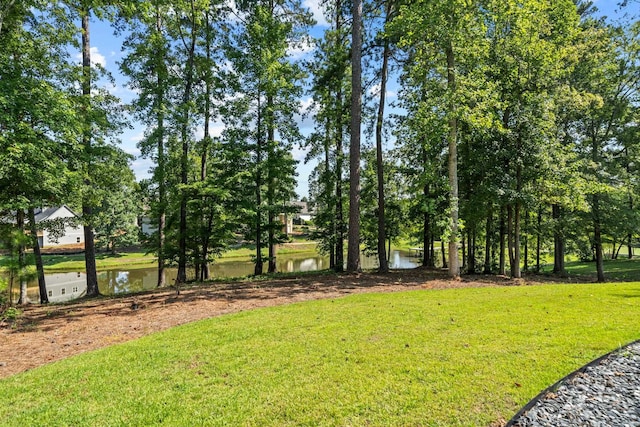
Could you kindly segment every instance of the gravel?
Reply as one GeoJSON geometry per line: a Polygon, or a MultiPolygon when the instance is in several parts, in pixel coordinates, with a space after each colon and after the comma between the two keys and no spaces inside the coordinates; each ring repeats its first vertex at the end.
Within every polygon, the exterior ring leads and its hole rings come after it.
{"type": "Polygon", "coordinates": [[[591,426],[596,427],[613,426],[617,427],[640,426],[640,342],[635,342],[592,363],[570,375],[537,397],[509,422],[507,426],[519,427],[532,426],[591,426]]]}

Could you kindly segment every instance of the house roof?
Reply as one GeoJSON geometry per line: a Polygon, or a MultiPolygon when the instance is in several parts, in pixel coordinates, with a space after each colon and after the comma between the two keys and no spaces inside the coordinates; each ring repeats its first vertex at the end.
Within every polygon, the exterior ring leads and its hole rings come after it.
{"type": "Polygon", "coordinates": [[[61,210],[66,210],[68,213],[65,215],[58,216],[61,217],[76,217],[77,215],[69,208],[65,205],[55,207],[50,207],[42,209],[41,211],[35,214],[35,219],[36,223],[38,223],[50,219],[53,215],[61,210]]]}
{"type": "Polygon", "coordinates": [[[292,206],[300,208],[298,214],[303,215],[315,215],[315,210],[311,209],[309,209],[309,205],[307,202],[299,201],[292,201],[291,204],[292,206]]]}

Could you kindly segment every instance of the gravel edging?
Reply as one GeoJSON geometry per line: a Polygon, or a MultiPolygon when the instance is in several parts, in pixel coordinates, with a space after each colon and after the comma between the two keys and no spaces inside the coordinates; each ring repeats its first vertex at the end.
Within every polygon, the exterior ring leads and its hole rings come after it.
{"type": "Polygon", "coordinates": [[[507,427],[578,426],[640,426],[640,339],[595,360],[570,374],[542,392],[521,409],[506,425],[507,427]]]}

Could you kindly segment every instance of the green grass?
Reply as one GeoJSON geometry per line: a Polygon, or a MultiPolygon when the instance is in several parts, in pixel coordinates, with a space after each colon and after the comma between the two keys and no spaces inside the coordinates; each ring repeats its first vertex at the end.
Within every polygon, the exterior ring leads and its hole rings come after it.
{"type": "MultiPolygon", "coordinates": [[[[618,260],[604,259],[604,266],[605,278],[609,281],[619,281],[623,282],[636,281],[640,281],[640,258],[629,259],[621,256],[618,260]]],[[[584,262],[575,260],[566,262],[565,269],[569,276],[582,281],[596,281],[596,266],[595,262],[584,262]]],[[[542,271],[549,274],[553,268],[553,263],[544,265],[542,271]]]]}
{"type": "MultiPolygon", "coordinates": [[[[128,269],[147,268],[154,266],[157,261],[155,255],[140,251],[134,252],[125,252],[114,255],[110,253],[100,253],[96,255],[96,263],[98,269],[109,269],[119,267],[127,267],[128,269]]],[[[46,271],[50,272],[61,271],[70,271],[83,270],[85,266],[84,254],[49,255],[43,255],[43,263],[46,271]]],[[[216,263],[233,262],[241,259],[249,261],[255,253],[255,249],[250,247],[243,247],[235,249],[231,249],[215,260],[216,263]]],[[[278,255],[303,254],[315,254],[317,245],[315,242],[305,241],[307,242],[298,242],[293,246],[280,247],[278,250],[278,255]]],[[[0,273],[3,269],[4,265],[7,261],[7,256],[0,256],[0,273]]]]}
{"type": "Polygon", "coordinates": [[[250,311],[189,324],[131,342],[74,357],[0,381],[0,425],[185,425],[363,425],[484,426],[509,417],[542,389],[596,357],[640,337],[640,283],[598,285],[557,285],[481,288],[360,295],[250,311]]]}

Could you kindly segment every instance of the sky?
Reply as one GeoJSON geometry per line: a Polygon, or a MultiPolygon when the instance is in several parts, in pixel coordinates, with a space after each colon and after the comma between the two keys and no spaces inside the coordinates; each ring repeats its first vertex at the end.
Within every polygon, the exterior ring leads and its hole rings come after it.
{"type": "MultiPolygon", "coordinates": [[[[114,77],[114,84],[107,84],[108,89],[125,103],[132,101],[136,94],[126,86],[126,78],[120,73],[118,63],[123,58],[123,54],[121,50],[122,38],[114,36],[112,28],[109,23],[94,20],[91,24],[91,52],[92,62],[101,64],[114,77]]],[[[131,119],[131,129],[127,129],[120,135],[121,149],[134,156],[131,166],[138,180],[150,177],[149,169],[153,166],[152,161],[141,157],[137,144],[142,139],[144,132],[144,127],[131,119]]],[[[297,144],[293,152],[294,158],[299,161],[297,169],[298,174],[296,191],[299,197],[308,197],[308,178],[316,163],[304,164],[305,151],[297,144]]],[[[312,29],[312,35],[320,37],[327,26],[320,5],[320,0],[304,0],[303,4],[313,13],[318,24],[312,29]]],[[[619,0],[595,0],[594,4],[599,10],[599,14],[615,19],[623,17],[618,6],[619,0]]],[[[313,122],[311,118],[299,116],[297,120],[303,135],[308,135],[313,129],[313,122]]],[[[625,10],[628,15],[640,16],[640,0],[629,0],[625,10]]],[[[300,101],[300,111],[311,103],[311,98],[306,94],[300,101]]],[[[222,132],[223,128],[222,124],[215,124],[211,127],[214,135],[222,132]]],[[[395,92],[391,90],[387,93],[389,100],[393,103],[395,92]]],[[[293,53],[299,58],[309,54],[309,51],[293,53]]],[[[80,61],[80,53],[75,57],[80,61]]]]}

